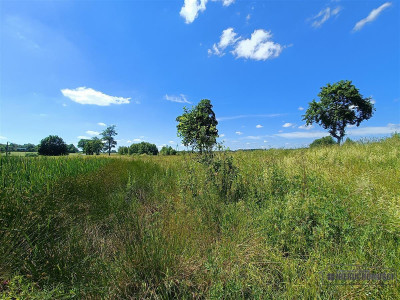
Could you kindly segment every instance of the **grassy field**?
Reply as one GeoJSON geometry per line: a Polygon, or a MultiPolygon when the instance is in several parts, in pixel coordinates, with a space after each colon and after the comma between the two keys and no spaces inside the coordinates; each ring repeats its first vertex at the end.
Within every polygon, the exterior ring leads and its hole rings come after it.
{"type": "Polygon", "coordinates": [[[321,278],[321,272],[333,264],[357,264],[400,271],[400,139],[398,135],[379,142],[311,149],[254,151],[229,153],[220,152],[208,160],[189,155],[161,157],[88,157],[80,156],[55,158],[37,157],[0,157],[0,299],[56,299],[60,298],[111,299],[147,298],[160,299],[178,298],[235,299],[245,298],[266,299],[400,299],[399,281],[387,283],[376,281],[360,285],[335,285],[321,278]]]}

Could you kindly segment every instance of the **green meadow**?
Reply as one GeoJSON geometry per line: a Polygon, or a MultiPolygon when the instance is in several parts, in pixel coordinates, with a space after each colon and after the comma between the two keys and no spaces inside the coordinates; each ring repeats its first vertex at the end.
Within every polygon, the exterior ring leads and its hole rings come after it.
{"type": "Polygon", "coordinates": [[[347,145],[288,150],[280,149],[228,152],[220,151],[206,157],[190,154],[171,156],[115,156],[28,157],[20,156],[0,157],[0,299],[297,299],[400,299],[399,280],[387,282],[378,280],[356,285],[340,285],[324,280],[321,272],[333,265],[355,265],[400,271],[400,136],[394,135],[387,139],[347,145]]]}

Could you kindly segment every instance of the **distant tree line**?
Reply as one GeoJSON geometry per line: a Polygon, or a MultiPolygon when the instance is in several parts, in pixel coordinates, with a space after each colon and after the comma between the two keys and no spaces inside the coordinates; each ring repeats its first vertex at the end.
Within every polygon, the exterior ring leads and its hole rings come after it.
{"type": "Polygon", "coordinates": [[[143,154],[153,155],[157,155],[158,154],[158,150],[157,145],[146,142],[143,142],[139,143],[133,144],[128,147],[125,146],[119,147],[118,152],[119,154],[124,155],[143,154]]]}

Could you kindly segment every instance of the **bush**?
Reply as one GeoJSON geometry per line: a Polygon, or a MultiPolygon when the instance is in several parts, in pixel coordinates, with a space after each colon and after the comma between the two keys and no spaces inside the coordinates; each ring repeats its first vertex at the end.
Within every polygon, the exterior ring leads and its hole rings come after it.
{"type": "Polygon", "coordinates": [[[160,154],[163,155],[176,155],[177,153],[176,149],[175,151],[171,146],[163,146],[161,150],[160,149],[160,154]]]}
{"type": "Polygon", "coordinates": [[[314,140],[310,145],[309,147],[311,148],[315,147],[324,146],[334,145],[337,144],[333,139],[331,136],[327,136],[319,139],[314,140]]]}
{"type": "Polygon", "coordinates": [[[42,139],[38,149],[38,153],[41,155],[49,156],[53,156],[68,155],[68,149],[67,145],[63,140],[63,139],[55,135],[51,135],[47,137],[43,139],[42,139]]]}

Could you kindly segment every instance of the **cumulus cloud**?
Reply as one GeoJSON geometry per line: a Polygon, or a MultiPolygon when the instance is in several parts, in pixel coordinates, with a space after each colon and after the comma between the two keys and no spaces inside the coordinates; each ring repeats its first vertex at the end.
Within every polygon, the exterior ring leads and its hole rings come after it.
{"type": "MultiPolygon", "coordinates": [[[[183,5],[180,11],[180,15],[184,18],[186,23],[189,24],[193,22],[198,16],[199,12],[204,12],[206,9],[206,5],[208,1],[209,0],[185,0],[183,5]]],[[[228,6],[232,4],[236,0],[212,0],[215,1],[221,1],[223,2],[223,6],[228,6]]]]}
{"type": "Polygon", "coordinates": [[[213,45],[212,49],[208,49],[208,54],[210,55],[214,54],[215,55],[221,56],[225,54],[223,51],[226,47],[235,43],[240,37],[236,38],[237,34],[235,33],[233,28],[228,28],[224,30],[223,31],[220,37],[220,41],[216,44],[213,45]]]}
{"type": "Polygon", "coordinates": [[[304,107],[300,107],[302,106],[298,107],[299,112],[300,111],[303,111],[304,109],[304,107]]]}
{"type": "Polygon", "coordinates": [[[372,10],[367,17],[357,22],[353,29],[353,32],[358,31],[367,23],[374,21],[381,13],[382,11],[392,5],[392,3],[390,2],[386,2],[379,7],[377,8],[372,10]]]}
{"type": "Polygon", "coordinates": [[[263,128],[263,126],[259,124],[260,125],[256,125],[256,128],[263,128]]]}
{"type": "Polygon", "coordinates": [[[262,29],[258,29],[253,32],[250,39],[244,39],[237,42],[232,53],[237,58],[242,58],[258,60],[265,60],[278,57],[281,53],[283,49],[281,45],[272,41],[271,40],[272,35],[270,31],[266,31],[262,29]]]}
{"type": "Polygon", "coordinates": [[[292,127],[295,125],[293,123],[285,123],[285,124],[281,126],[285,128],[292,127]]]}
{"type": "Polygon", "coordinates": [[[341,10],[341,7],[337,7],[333,9],[329,7],[327,7],[319,12],[318,14],[311,18],[311,20],[314,20],[312,24],[312,26],[316,28],[321,26],[324,23],[330,18],[333,16],[338,15],[341,10]]]}
{"type": "Polygon", "coordinates": [[[71,100],[80,104],[86,104],[104,106],[108,106],[111,104],[128,104],[131,98],[127,98],[111,96],[95,90],[91,88],[79,87],[75,89],[62,89],[61,91],[64,96],[70,98],[71,100]]]}
{"type": "Polygon", "coordinates": [[[86,133],[92,136],[96,136],[100,134],[100,133],[96,131],[95,131],[90,130],[86,131],[86,133]]]}
{"type": "Polygon", "coordinates": [[[179,96],[169,95],[166,94],[164,97],[166,100],[173,102],[182,103],[186,103],[191,104],[191,102],[190,102],[186,99],[185,95],[181,94],[179,96]]]}
{"type": "Polygon", "coordinates": [[[96,123],[100,126],[106,126],[106,124],[102,122],[96,123]]]}
{"type": "Polygon", "coordinates": [[[249,39],[245,39],[235,33],[233,28],[228,28],[221,33],[219,44],[214,44],[211,49],[208,49],[208,54],[211,55],[224,56],[224,51],[228,46],[232,46],[233,50],[230,52],[237,58],[241,58],[259,60],[265,60],[278,57],[283,50],[284,46],[271,41],[272,36],[271,32],[262,29],[258,29],[254,31],[249,39]]]}

